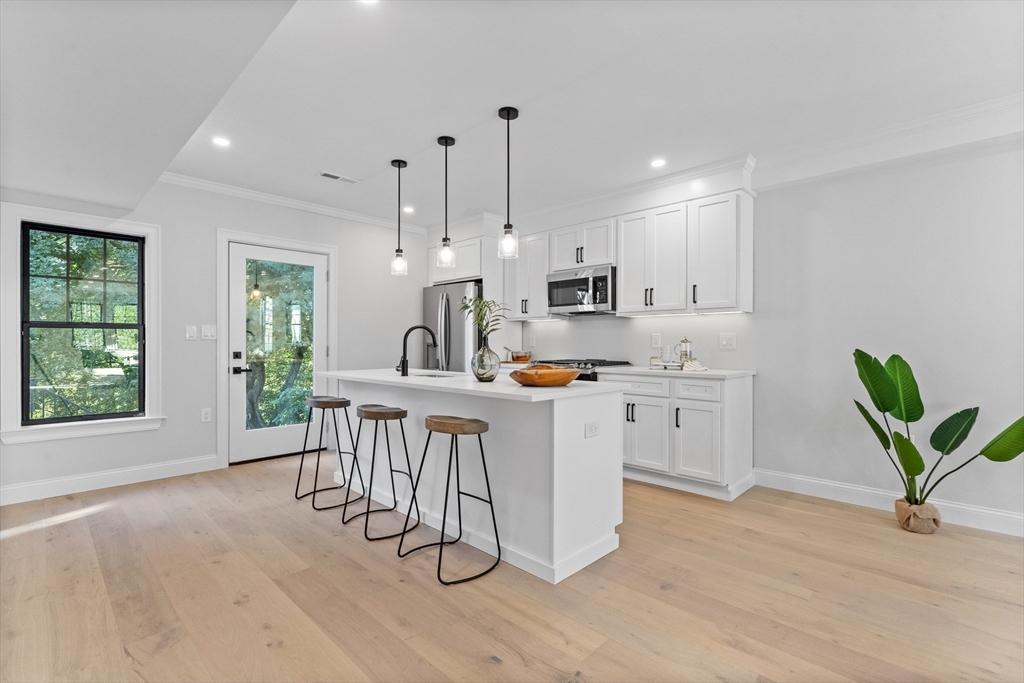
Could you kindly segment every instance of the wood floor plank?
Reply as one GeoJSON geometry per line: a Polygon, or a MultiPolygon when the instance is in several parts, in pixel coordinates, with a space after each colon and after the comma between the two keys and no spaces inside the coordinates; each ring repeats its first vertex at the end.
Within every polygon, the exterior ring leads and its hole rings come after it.
{"type": "MultiPolygon", "coordinates": [[[[554,586],[505,564],[478,581],[450,588],[437,584],[435,548],[397,559],[394,541],[365,542],[361,523],[341,525],[341,509],[319,512],[293,497],[298,458],[292,457],[0,508],[0,680],[273,681],[349,680],[452,681],[803,681],[1019,681],[1024,679],[1024,540],[945,524],[935,536],[910,535],[894,525],[891,513],[756,487],[732,504],[630,481],[624,483],[624,515],[618,550],[554,586]]],[[[488,558],[466,545],[444,553],[454,572],[488,558]]],[[[426,527],[412,533],[422,540],[434,540],[426,527]]]]}

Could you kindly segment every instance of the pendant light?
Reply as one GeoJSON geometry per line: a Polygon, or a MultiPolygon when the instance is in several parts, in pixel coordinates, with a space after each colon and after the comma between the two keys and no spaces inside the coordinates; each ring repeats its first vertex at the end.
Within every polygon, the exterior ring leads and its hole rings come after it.
{"type": "Polygon", "coordinates": [[[510,220],[510,121],[517,118],[519,114],[518,109],[511,107],[502,107],[498,113],[500,118],[507,122],[507,194],[506,221],[502,238],[499,240],[498,251],[499,258],[506,259],[518,258],[519,246],[518,231],[514,230],[510,220]]]}
{"type": "Polygon", "coordinates": [[[258,280],[258,274],[254,274],[255,281],[253,287],[251,291],[251,298],[255,300],[261,297],[261,291],[259,287],[258,280]]]}
{"type": "Polygon", "coordinates": [[[399,159],[391,160],[391,166],[398,168],[398,242],[394,257],[391,263],[391,275],[404,276],[408,274],[408,264],[404,256],[401,247],[401,217],[402,213],[401,194],[401,169],[407,167],[407,162],[399,159]]]}
{"type": "Polygon", "coordinates": [[[436,266],[443,268],[454,268],[455,264],[455,254],[451,247],[451,241],[448,236],[448,148],[455,144],[455,139],[450,136],[442,136],[437,139],[437,143],[445,148],[445,231],[444,236],[441,242],[437,247],[437,253],[436,266]]]}

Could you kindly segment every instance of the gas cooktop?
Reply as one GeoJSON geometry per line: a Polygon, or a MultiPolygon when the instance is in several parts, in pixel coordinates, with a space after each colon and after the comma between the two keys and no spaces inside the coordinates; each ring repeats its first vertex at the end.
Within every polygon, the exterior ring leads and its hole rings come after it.
{"type": "Polygon", "coordinates": [[[620,361],[601,359],[557,359],[553,360],[540,360],[535,362],[570,367],[579,369],[580,373],[577,379],[587,381],[597,381],[597,376],[596,369],[601,367],[624,366],[628,366],[632,364],[627,361],[620,361]]]}

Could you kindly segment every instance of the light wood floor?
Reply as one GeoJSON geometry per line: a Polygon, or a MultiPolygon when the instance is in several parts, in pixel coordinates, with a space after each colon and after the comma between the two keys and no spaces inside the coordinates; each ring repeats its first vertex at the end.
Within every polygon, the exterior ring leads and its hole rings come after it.
{"type": "MultiPolygon", "coordinates": [[[[366,543],[360,526],[339,524],[339,511],[316,512],[291,497],[297,458],[285,458],[196,475],[4,507],[0,519],[8,535],[0,544],[0,678],[5,681],[93,680],[344,681],[933,681],[1024,680],[1024,545],[1020,539],[947,525],[935,536],[917,536],[898,529],[891,514],[757,487],[729,504],[627,481],[620,549],[555,587],[505,564],[480,581],[445,589],[434,581],[432,551],[397,560],[394,541],[366,543]]],[[[478,566],[487,557],[471,549],[451,557],[467,567],[478,566]]]]}

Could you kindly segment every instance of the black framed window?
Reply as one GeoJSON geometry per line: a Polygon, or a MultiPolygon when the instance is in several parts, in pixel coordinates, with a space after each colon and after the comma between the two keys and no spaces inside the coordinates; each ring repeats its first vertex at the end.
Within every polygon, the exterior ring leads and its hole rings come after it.
{"type": "Polygon", "coordinates": [[[145,414],[144,238],[79,229],[22,221],[21,333],[22,345],[22,425],[28,425],[140,416],[145,414]]]}

